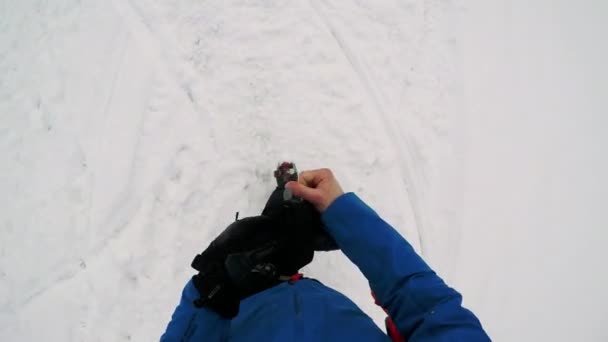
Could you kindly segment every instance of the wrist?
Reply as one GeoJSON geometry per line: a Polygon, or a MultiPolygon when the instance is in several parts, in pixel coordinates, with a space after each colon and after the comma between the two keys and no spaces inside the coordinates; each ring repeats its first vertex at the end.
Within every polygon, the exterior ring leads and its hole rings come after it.
{"type": "Polygon", "coordinates": [[[325,222],[325,218],[343,215],[343,211],[339,208],[344,205],[342,204],[350,197],[357,196],[352,192],[343,193],[334,199],[324,210],[321,215],[324,222],[325,222]]]}

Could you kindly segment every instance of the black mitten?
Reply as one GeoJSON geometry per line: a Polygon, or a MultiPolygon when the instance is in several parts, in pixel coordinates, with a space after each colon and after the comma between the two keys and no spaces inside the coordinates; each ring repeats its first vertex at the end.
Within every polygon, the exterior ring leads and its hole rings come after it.
{"type": "Polygon", "coordinates": [[[234,318],[238,313],[240,300],[280,283],[281,276],[291,276],[313,260],[314,246],[322,226],[319,213],[309,203],[302,201],[278,202],[277,209],[259,216],[242,219],[231,224],[215,239],[203,253],[195,258],[191,266],[200,272],[192,279],[201,296],[195,303],[198,307],[206,306],[226,318],[234,318]]]}
{"type": "Polygon", "coordinates": [[[232,319],[238,314],[239,308],[240,297],[225,269],[223,262],[219,260],[205,260],[205,255],[208,259],[210,257],[204,253],[195,258],[191,266],[200,272],[193,277],[193,283],[201,296],[193,302],[196,307],[207,307],[214,311],[226,319],[232,319]]]}
{"type": "Polygon", "coordinates": [[[279,278],[283,270],[276,267],[277,261],[284,257],[278,254],[283,248],[279,247],[286,231],[273,219],[263,216],[258,216],[238,220],[225,229],[207,248],[202,254],[196,256],[192,263],[192,267],[199,271],[199,274],[193,277],[193,282],[200,294],[200,298],[195,301],[196,306],[209,308],[226,318],[234,318],[238,313],[240,300],[280,283],[279,278]]]}
{"type": "MultiPolygon", "coordinates": [[[[279,221],[286,227],[292,230],[290,233],[303,234],[308,235],[312,240],[312,246],[315,251],[328,251],[339,250],[339,247],[335,241],[327,232],[322,222],[320,213],[315,209],[313,205],[306,201],[301,199],[291,197],[291,200],[285,200],[285,190],[282,186],[278,186],[273,192],[269,198],[262,213],[263,216],[267,216],[279,221]]],[[[306,241],[306,237],[300,242],[306,241]]]]}

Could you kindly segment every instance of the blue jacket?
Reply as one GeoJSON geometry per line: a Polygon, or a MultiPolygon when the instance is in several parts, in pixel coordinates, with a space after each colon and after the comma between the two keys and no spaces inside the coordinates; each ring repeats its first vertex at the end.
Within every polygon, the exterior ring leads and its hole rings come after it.
{"type": "MultiPolygon", "coordinates": [[[[490,341],[473,313],[461,306],[462,296],[442,281],[417,254],[405,239],[353,193],[348,193],[338,198],[322,215],[323,222],[344,253],[361,271],[367,279],[379,302],[388,312],[402,336],[409,341],[490,341]]],[[[303,279],[293,284],[283,283],[241,301],[239,315],[232,320],[226,320],[206,308],[196,309],[192,302],[200,296],[190,280],[186,285],[180,301],[161,341],[336,341],[389,341],[386,334],[348,298],[312,279],[303,279]]]]}

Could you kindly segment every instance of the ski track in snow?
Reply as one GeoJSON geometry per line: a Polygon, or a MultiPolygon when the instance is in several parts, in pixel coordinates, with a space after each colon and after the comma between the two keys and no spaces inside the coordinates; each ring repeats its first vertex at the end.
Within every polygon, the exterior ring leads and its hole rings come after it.
{"type": "MultiPolygon", "coordinates": [[[[230,77],[244,70],[242,78],[250,85],[224,97],[214,96],[231,90],[231,85],[194,63],[200,54],[177,31],[186,27],[198,36],[197,21],[188,16],[204,15],[201,8],[177,8],[172,2],[151,4],[141,0],[76,5],[74,15],[55,20],[52,13],[74,3],[43,4],[37,13],[42,23],[53,20],[69,34],[51,30],[40,38],[40,44],[53,44],[53,40],[72,39],[77,44],[88,36],[78,36],[78,28],[93,13],[99,17],[98,28],[107,30],[101,41],[113,51],[98,81],[75,69],[65,81],[74,92],[73,82],[97,82],[108,85],[101,93],[88,95],[95,100],[74,108],[68,101],[57,102],[57,113],[67,113],[98,106],[84,121],[73,115],[73,127],[81,127],[88,136],[77,133],[75,142],[81,145],[82,164],[87,165],[83,190],[85,227],[73,226],[86,234],[84,240],[66,238],[66,244],[81,244],[70,257],[50,250],[51,271],[39,273],[38,281],[14,278],[2,305],[0,337],[4,340],[150,340],[161,334],[189,272],[189,259],[217,234],[236,210],[253,216],[261,207],[273,182],[270,171],[273,164],[284,158],[294,159],[302,167],[333,167],[346,185],[358,191],[411,236],[416,247],[422,249],[420,207],[412,191],[417,181],[411,177],[416,160],[408,159],[410,145],[393,130],[400,125],[387,115],[387,103],[379,89],[346,40],[331,20],[318,3],[305,4],[292,14],[308,26],[286,34],[310,36],[303,44],[318,44],[306,58],[313,58],[313,64],[338,66],[338,74],[330,75],[293,116],[285,112],[293,105],[279,96],[281,88],[270,77],[285,67],[273,65],[262,50],[250,58],[239,54],[225,55],[236,63],[226,76],[230,77]],[[337,146],[358,132],[363,142],[332,151],[302,149],[311,134],[299,134],[291,127],[304,124],[303,130],[314,129],[328,146],[337,146]],[[378,180],[389,176],[404,179],[403,190],[410,190],[410,197],[388,194],[390,205],[373,191],[378,180]],[[325,116],[328,126],[324,130],[302,120],[307,110],[325,116]],[[359,158],[360,151],[370,152],[366,145],[385,146],[389,152],[359,158]],[[356,113],[361,121],[348,120],[349,114],[327,117],[327,112],[344,113],[356,113]],[[240,112],[229,108],[233,96],[243,101],[240,112]],[[31,324],[43,318],[54,323],[32,329],[31,324]],[[65,315],[48,315],[57,304],[63,306],[65,315]],[[230,182],[223,174],[233,172],[243,175],[230,182]],[[339,100],[341,108],[333,105],[331,96],[339,100]],[[314,104],[318,101],[328,107],[324,110],[314,104]],[[379,133],[388,129],[386,139],[379,133]],[[237,120],[225,117],[230,112],[237,120]],[[208,227],[202,235],[199,227],[208,227]],[[322,25],[316,26],[314,15],[322,25]],[[362,100],[349,101],[351,96],[362,100]]],[[[348,294],[381,325],[383,314],[370,301],[366,282],[342,255],[319,255],[307,273],[348,294]],[[335,271],[330,274],[322,270],[329,268],[335,271]]],[[[250,7],[257,23],[274,34],[291,25],[287,22],[267,23],[265,10],[276,10],[275,15],[289,14],[289,8],[261,7],[250,7]]],[[[220,45],[224,38],[240,44],[240,26],[233,24],[234,35],[207,42],[220,45]]],[[[27,2],[23,7],[23,15],[37,6],[27,2]]],[[[320,82],[313,77],[305,81],[309,87],[320,82]]],[[[39,69],[46,72],[55,66],[40,64],[39,69]]],[[[238,5],[226,5],[226,16],[238,5]]],[[[51,91],[69,91],[49,84],[51,91]]],[[[283,81],[298,82],[287,73],[283,81]]],[[[24,106],[10,97],[7,103],[24,106]]],[[[80,68],[77,63],[59,68],[80,68]]],[[[37,208],[25,200],[26,208],[37,208]]],[[[209,28],[221,33],[220,26],[209,28]]],[[[290,45],[289,39],[277,42],[290,45]]]]}
{"type": "Polygon", "coordinates": [[[417,203],[416,188],[415,184],[419,184],[415,178],[417,161],[411,158],[410,145],[405,137],[399,139],[399,133],[395,131],[395,127],[399,127],[390,118],[387,114],[385,108],[385,101],[379,99],[381,95],[377,88],[369,79],[365,70],[360,64],[358,60],[339,32],[336,29],[321,8],[319,3],[314,0],[309,0],[312,6],[325,24],[351,66],[363,85],[371,101],[376,109],[377,115],[383,122],[385,130],[389,135],[393,144],[392,145],[397,151],[397,160],[400,164],[400,171],[403,175],[403,180],[409,200],[411,205],[418,237],[418,245],[421,255],[424,255],[424,250],[423,237],[422,233],[424,229],[423,220],[421,216],[421,208],[417,203]]]}

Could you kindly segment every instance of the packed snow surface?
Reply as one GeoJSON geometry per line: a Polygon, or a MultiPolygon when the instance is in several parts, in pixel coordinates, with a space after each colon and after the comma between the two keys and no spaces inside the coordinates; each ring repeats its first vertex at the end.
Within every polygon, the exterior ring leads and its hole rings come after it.
{"type": "MultiPolygon", "coordinates": [[[[192,271],[188,263],[233,219],[236,211],[243,217],[259,214],[274,184],[272,169],[281,160],[294,160],[300,169],[331,167],[345,190],[355,192],[400,232],[448,283],[464,294],[464,304],[476,313],[492,338],[498,341],[608,341],[608,180],[608,66],[608,1],[392,0],[372,1],[194,0],[4,0],[0,2],[0,341],[153,341],[161,335],[192,271]]],[[[347,294],[381,326],[384,314],[373,304],[365,278],[340,252],[320,253],[304,272],[347,294]]]]}

